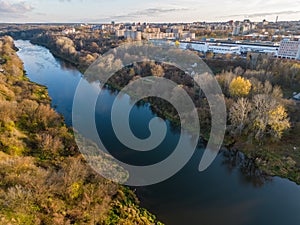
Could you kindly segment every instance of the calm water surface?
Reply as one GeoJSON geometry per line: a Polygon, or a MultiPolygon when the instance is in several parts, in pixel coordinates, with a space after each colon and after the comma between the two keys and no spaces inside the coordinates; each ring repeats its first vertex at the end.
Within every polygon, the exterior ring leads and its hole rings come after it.
{"type": "MultiPolygon", "coordinates": [[[[142,205],[158,216],[162,222],[172,225],[300,225],[300,187],[286,179],[265,177],[253,167],[251,161],[245,160],[242,154],[223,151],[207,171],[199,173],[198,167],[204,147],[200,142],[198,148],[189,163],[177,174],[168,180],[159,184],[135,189],[142,205]]],[[[64,115],[67,124],[71,126],[73,97],[78,83],[82,77],[81,73],[74,67],[56,58],[45,48],[31,44],[27,41],[16,41],[16,46],[21,50],[17,53],[23,61],[29,78],[35,82],[47,86],[53,103],[58,112],[64,115]]],[[[105,145],[114,156],[133,164],[147,164],[159,161],[167,157],[172,151],[178,140],[179,132],[168,123],[168,130],[166,138],[162,144],[151,153],[137,154],[123,146],[114,135],[110,121],[110,114],[113,101],[118,101],[123,104],[130,104],[129,97],[116,98],[117,93],[106,89],[99,97],[96,113],[96,118],[99,134],[104,141],[105,145]]],[[[130,124],[134,134],[141,138],[149,136],[148,122],[155,116],[147,105],[133,107],[130,124]]]]}

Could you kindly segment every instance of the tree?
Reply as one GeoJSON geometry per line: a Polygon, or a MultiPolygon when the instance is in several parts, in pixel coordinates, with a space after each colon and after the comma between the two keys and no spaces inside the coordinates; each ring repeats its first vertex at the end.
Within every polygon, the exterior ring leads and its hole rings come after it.
{"type": "Polygon", "coordinates": [[[272,96],[275,98],[281,99],[283,97],[283,93],[281,88],[279,86],[275,86],[274,88],[273,86],[272,96]]]}
{"type": "Polygon", "coordinates": [[[225,57],[228,61],[229,60],[232,58],[232,54],[228,53],[225,55],[225,57]]]}
{"type": "Polygon", "coordinates": [[[159,77],[163,77],[164,75],[164,70],[162,66],[160,65],[155,65],[157,64],[151,66],[151,72],[153,76],[159,77]]]}
{"type": "Polygon", "coordinates": [[[229,91],[231,96],[234,97],[246,97],[249,93],[251,89],[252,85],[250,81],[246,79],[239,76],[239,77],[236,78],[232,80],[231,84],[230,82],[229,91]]]}
{"type": "Polygon", "coordinates": [[[292,88],[294,84],[296,81],[297,83],[297,76],[299,80],[300,74],[300,64],[295,63],[295,64],[292,65],[291,70],[290,85],[292,88]]]}
{"type": "Polygon", "coordinates": [[[271,83],[269,83],[271,82],[267,80],[266,82],[265,80],[264,86],[263,93],[268,95],[271,94],[272,90],[273,92],[273,87],[271,83]]]}
{"type": "Polygon", "coordinates": [[[60,52],[60,53],[70,55],[75,56],[77,55],[77,51],[76,51],[74,43],[70,38],[64,37],[59,37],[56,41],[55,43],[57,48],[60,52]]]}
{"type": "Polygon", "coordinates": [[[235,74],[231,72],[225,72],[221,74],[216,76],[216,78],[221,87],[224,94],[229,97],[230,93],[229,92],[229,88],[230,84],[234,78],[236,78],[235,74]]]}
{"type": "Polygon", "coordinates": [[[251,110],[251,104],[248,99],[243,98],[239,98],[232,106],[230,109],[230,111],[229,118],[233,129],[241,134],[246,125],[248,124],[249,120],[249,114],[251,110]]]}
{"type": "Polygon", "coordinates": [[[239,66],[237,67],[233,70],[234,74],[238,75],[241,74],[239,75],[244,74],[245,71],[244,70],[242,67],[239,66]]]}
{"type": "Polygon", "coordinates": [[[281,138],[284,131],[290,128],[290,124],[288,116],[285,107],[278,103],[275,98],[271,95],[264,94],[261,94],[254,96],[253,101],[254,109],[252,113],[254,123],[253,124],[253,129],[255,133],[256,140],[261,140],[266,134],[270,134],[277,139],[281,138]]]}
{"type": "Polygon", "coordinates": [[[92,52],[97,52],[99,48],[98,44],[96,42],[92,42],[91,44],[91,48],[92,52]]]}
{"type": "Polygon", "coordinates": [[[255,94],[262,94],[264,90],[264,86],[263,83],[256,78],[255,77],[251,77],[250,81],[252,85],[252,93],[255,94]]]}
{"type": "Polygon", "coordinates": [[[208,59],[212,59],[214,57],[214,53],[212,52],[207,52],[206,55],[207,60],[208,59]]]}
{"type": "Polygon", "coordinates": [[[275,108],[277,104],[277,103],[272,97],[271,99],[269,95],[263,94],[259,94],[254,96],[253,101],[253,110],[252,114],[253,120],[253,127],[255,137],[257,140],[261,140],[264,137],[267,132],[269,120],[269,112],[275,108]]]}
{"type": "Polygon", "coordinates": [[[284,131],[290,128],[290,124],[289,120],[288,115],[285,108],[281,105],[277,107],[269,112],[269,124],[271,128],[271,135],[272,133],[274,137],[279,139],[281,138],[284,131]]]}

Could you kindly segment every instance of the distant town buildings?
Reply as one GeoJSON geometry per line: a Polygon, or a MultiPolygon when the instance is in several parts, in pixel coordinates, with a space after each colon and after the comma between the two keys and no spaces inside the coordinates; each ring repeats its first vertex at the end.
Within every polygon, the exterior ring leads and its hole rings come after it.
{"type": "Polygon", "coordinates": [[[243,22],[239,21],[234,21],[236,22],[230,21],[229,24],[232,24],[232,35],[234,36],[238,36],[242,34],[247,34],[252,31],[256,29],[256,25],[255,23],[250,21],[249,19],[245,19],[243,22]]]}
{"type": "Polygon", "coordinates": [[[188,41],[195,40],[196,36],[197,35],[193,32],[184,29],[184,26],[180,26],[164,27],[166,26],[158,27],[151,27],[148,25],[136,25],[126,24],[123,26],[115,27],[115,36],[121,38],[119,37],[124,37],[125,39],[138,40],[144,39],[147,40],[158,39],[179,40],[184,40],[188,41]]]}
{"type": "MultiPolygon", "coordinates": [[[[183,49],[189,49],[203,53],[210,52],[217,54],[225,54],[240,55],[245,58],[248,53],[255,53],[268,54],[276,57],[300,60],[300,21],[293,21],[285,22],[279,21],[274,18],[274,22],[270,22],[265,20],[260,22],[253,22],[248,19],[241,21],[215,22],[209,23],[205,22],[183,23],[163,23],[159,24],[141,23],[114,23],[88,25],[90,24],[79,25],[77,33],[84,28],[93,32],[97,32],[101,35],[107,37],[112,37],[134,41],[144,40],[169,42],[173,44],[177,41],[179,47],[183,49]]],[[[61,32],[66,35],[75,33],[75,29],[71,26],[61,32]]]]}

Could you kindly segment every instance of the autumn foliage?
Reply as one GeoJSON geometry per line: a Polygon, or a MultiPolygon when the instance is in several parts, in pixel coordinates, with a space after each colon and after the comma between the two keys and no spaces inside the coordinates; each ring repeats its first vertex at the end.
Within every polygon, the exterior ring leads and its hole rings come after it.
{"type": "Polygon", "coordinates": [[[230,82],[229,91],[231,96],[234,97],[246,97],[249,93],[251,89],[251,85],[252,86],[250,81],[240,76],[232,80],[231,84],[230,82]]]}
{"type": "MultiPolygon", "coordinates": [[[[80,224],[84,225],[97,224],[109,225],[120,224],[162,224],[157,221],[156,217],[138,205],[138,201],[134,194],[131,190],[109,181],[100,176],[90,168],[78,152],[71,130],[65,126],[62,116],[55,112],[50,106],[50,100],[46,88],[30,82],[24,75],[22,63],[15,53],[13,40],[9,37],[0,38],[0,59],[4,59],[1,64],[4,72],[0,72],[0,196],[0,224],[30,225],[35,224],[51,225],[72,224],[80,224]]],[[[58,42],[64,52],[75,53],[70,41],[66,39],[62,42],[58,42]]]]}

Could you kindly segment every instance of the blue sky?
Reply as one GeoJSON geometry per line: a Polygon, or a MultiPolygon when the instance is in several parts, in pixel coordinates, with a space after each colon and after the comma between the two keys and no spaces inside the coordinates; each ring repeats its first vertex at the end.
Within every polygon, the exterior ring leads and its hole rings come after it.
{"type": "Polygon", "coordinates": [[[280,20],[300,20],[300,0],[153,0],[149,1],[143,0],[0,0],[0,22],[97,22],[109,22],[113,21],[120,22],[182,22],[205,21],[216,21],[241,20],[248,18],[254,21],[261,21],[265,19],[273,22],[278,14],[280,20]]]}

